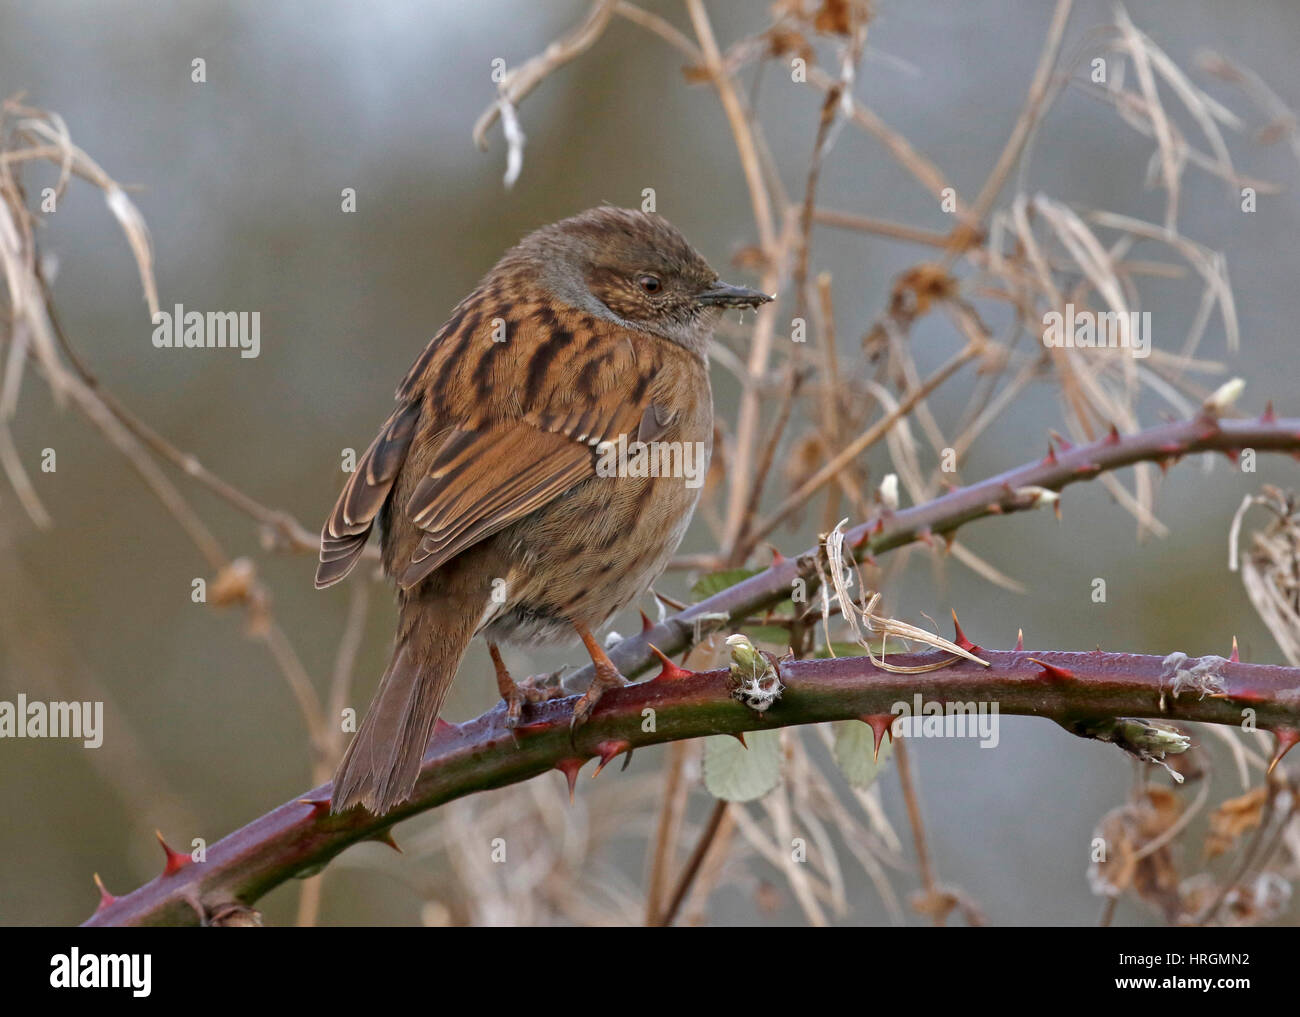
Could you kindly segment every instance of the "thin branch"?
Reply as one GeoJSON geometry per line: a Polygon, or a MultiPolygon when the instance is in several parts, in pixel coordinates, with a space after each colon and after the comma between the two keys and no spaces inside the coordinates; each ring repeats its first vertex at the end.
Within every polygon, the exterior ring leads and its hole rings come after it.
{"type": "Polygon", "coordinates": [[[1072,0],[1058,0],[1035,74],[1032,80],[1023,110],[994,168],[972,205],[972,214],[981,221],[989,212],[1013,166],[1019,158],[1030,135],[1039,122],[1048,92],[1052,69],[1056,63],[1065,29],[1072,7],[1072,0]]]}
{"type": "MultiPolygon", "coordinates": [[[[910,754],[904,737],[895,740],[894,755],[897,766],[900,785],[904,799],[922,883],[927,894],[932,895],[938,892],[938,886],[929,855],[919,801],[911,771],[910,754]]],[[[941,915],[935,914],[935,924],[942,925],[941,915]]]]}
{"type": "Polygon", "coordinates": [[[663,898],[667,887],[682,815],[688,794],[688,785],[685,779],[684,768],[686,757],[690,750],[687,745],[678,743],[672,746],[666,756],[664,764],[664,788],[647,883],[645,921],[647,926],[661,925],[660,915],[664,906],[663,898]]]}
{"type": "Polygon", "coordinates": [[[768,535],[797,510],[824,485],[832,480],[861,453],[881,439],[890,429],[928,395],[942,384],[964,365],[979,355],[982,346],[971,342],[960,351],[921,385],[909,392],[896,409],[888,412],[844,448],[840,450],[794,492],[784,499],[778,507],[751,529],[748,538],[751,547],[768,535]]]}
{"type": "Polygon", "coordinates": [[[947,249],[951,243],[950,234],[873,218],[867,216],[821,207],[813,209],[812,217],[814,222],[838,228],[873,234],[907,242],[940,249],[947,249]]]}
{"type": "Polygon", "coordinates": [[[657,924],[668,926],[672,925],[681,906],[685,899],[720,828],[729,803],[723,800],[716,800],[713,808],[697,843],[680,878],[669,904],[657,924]]]}
{"type": "MultiPolygon", "coordinates": [[[[47,315],[59,345],[75,373],[116,421],[142,445],[156,456],[170,463],[203,486],[280,537],[292,550],[317,554],[320,544],[318,536],[304,527],[286,511],[265,506],[203,466],[196,456],[176,448],[105,388],[76,351],[62,326],[51,291],[44,277],[39,276],[47,315]]],[[[366,548],[366,557],[378,561],[378,548],[366,548]]]]}
{"type": "MultiPolygon", "coordinates": [[[[330,816],[328,784],[318,787],[210,846],[204,862],[191,862],[102,907],[85,925],[191,924],[231,905],[250,907],[264,894],[297,874],[322,866],[354,842],[383,837],[394,823],[476,791],[521,782],[562,765],[582,764],[613,744],[630,748],[713,735],[891,714],[894,703],[911,703],[920,690],[933,702],[998,702],[1000,714],[1046,717],[1087,738],[1114,731],[1113,717],[1143,717],[1239,725],[1245,708],[1253,709],[1258,727],[1275,730],[1300,728],[1300,668],[1223,661],[1217,665],[1215,696],[1170,695],[1165,657],[1110,652],[1000,651],[980,649],[988,668],[960,659],[923,677],[878,669],[869,658],[790,661],[779,666],[785,694],[769,711],[757,713],[733,699],[730,669],[670,676],[609,691],[590,721],[574,734],[569,730],[573,699],[553,700],[530,708],[526,728],[508,730],[504,703],[471,722],[440,727],[427,750],[413,797],[382,818],[358,809],[330,816]],[[646,710],[655,716],[654,730],[645,731],[646,710]]],[[[946,653],[933,652],[894,656],[895,665],[919,667],[953,660],[946,653]]]]}
{"type": "Polygon", "coordinates": [[[571,61],[591,47],[604,32],[614,12],[615,0],[596,0],[583,21],[564,36],[552,42],[543,52],[507,73],[499,88],[500,98],[480,115],[473,128],[472,137],[479,150],[487,150],[486,133],[502,114],[502,103],[514,107],[554,70],[571,61]]]}

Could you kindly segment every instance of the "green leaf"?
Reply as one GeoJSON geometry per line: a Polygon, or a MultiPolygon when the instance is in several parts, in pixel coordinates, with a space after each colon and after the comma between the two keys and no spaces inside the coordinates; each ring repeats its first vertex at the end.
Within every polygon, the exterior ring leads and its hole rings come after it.
{"type": "Polygon", "coordinates": [[[770,648],[775,647],[777,651],[783,653],[788,649],[790,640],[790,631],[780,626],[747,626],[742,630],[753,642],[764,644],[770,648]]]}
{"type": "MultiPolygon", "coordinates": [[[[698,579],[691,589],[697,602],[738,584],[743,581],[763,571],[763,569],[734,568],[707,574],[698,579]]],[[[790,598],[766,607],[765,613],[777,617],[795,617],[795,605],[790,598]]]]}
{"type": "Polygon", "coordinates": [[[692,592],[697,598],[702,600],[737,584],[761,571],[757,569],[735,568],[715,572],[704,575],[693,585],[692,592]]]}
{"type": "Polygon", "coordinates": [[[794,618],[796,614],[795,605],[791,599],[787,599],[769,606],[766,610],[768,614],[775,617],[790,618],[794,618]]]}
{"type": "Polygon", "coordinates": [[[859,788],[867,788],[874,782],[892,752],[892,740],[887,733],[881,743],[878,762],[873,759],[874,745],[874,732],[868,724],[859,720],[836,721],[833,726],[835,735],[833,753],[836,763],[850,785],[859,788]]]}
{"type": "Polygon", "coordinates": [[[705,739],[703,770],[707,790],[716,797],[725,801],[744,802],[760,798],[776,787],[780,781],[782,756],[779,730],[748,731],[745,736],[748,749],[731,735],[711,736],[705,739]]]}

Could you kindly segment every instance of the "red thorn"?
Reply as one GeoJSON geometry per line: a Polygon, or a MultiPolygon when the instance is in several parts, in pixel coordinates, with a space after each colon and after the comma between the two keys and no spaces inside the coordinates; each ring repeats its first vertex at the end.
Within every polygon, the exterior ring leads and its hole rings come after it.
{"type": "Polygon", "coordinates": [[[770,548],[772,556],[772,564],[774,567],[782,564],[786,559],[779,549],[772,545],[770,548]]]}
{"type": "Polygon", "coordinates": [[[1240,455],[1240,449],[1230,448],[1223,448],[1220,451],[1231,464],[1236,465],[1238,464],[1240,455]]]}
{"type": "Polygon", "coordinates": [[[1163,453],[1177,457],[1181,457],[1185,450],[1184,446],[1176,442],[1167,442],[1157,446],[1157,451],[1163,453]]]}
{"type": "Polygon", "coordinates": [[[1206,427],[1199,431],[1195,439],[1199,444],[1210,440],[1216,436],[1220,430],[1217,420],[1212,420],[1206,427]]]}
{"type": "Polygon", "coordinates": [[[166,859],[163,876],[171,876],[193,861],[189,855],[181,854],[174,851],[167,845],[160,831],[156,831],[156,836],[165,854],[166,859]]]}
{"type": "Polygon", "coordinates": [[[955,630],[954,643],[963,649],[972,652],[979,648],[966,637],[960,625],[954,609],[952,611],[952,618],[955,630]]]}
{"type": "Polygon", "coordinates": [[[1073,444],[1052,429],[1049,433],[1050,438],[1054,440],[1060,447],[1062,451],[1068,452],[1073,449],[1073,444]]]}
{"type": "Polygon", "coordinates": [[[654,624],[644,611],[641,609],[640,614],[642,625],[641,631],[644,633],[651,630],[654,626],[654,624]]]}
{"type": "Polygon", "coordinates": [[[879,752],[884,736],[888,733],[892,744],[893,739],[892,728],[893,721],[897,718],[892,714],[874,714],[868,715],[864,714],[859,718],[872,729],[874,736],[874,746],[873,759],[878,762],[879,752]]]}
{"type": "Polygon", "coordinates": [[[1055,447],[1049,439],[1047,454],[1041,462],[1041,465],[1055,465],[1059,462],[1056,454],[1055,447]]]}
{"type": "Polygon", "coordinates": [[[1024,647],[1023,630],[1019,628],[1017,642],[1015,648],[1016,651],[1023,651],[1024,647]]]}
{"type": "Polygon", "coordinates": [[[1001,504],[995,502],[991,502],[986,505],[986,511],[992,514],[1003,514],[1005,510],[1001,504]]]}
{"type": "Polygon", "coordinates": [[[606,765],[614,758],[621,753],[627,751],[631,748],[630,742],[623,740],[606,740],[597,744],[596,748],[599,755],[599,762],[592,775],[592,779],[597,777],[606,765]]]}
{"type": "Polygon", "coordinates": [[[554,768],[558,770],[564,774],[568,783],[571,805],[574,800],[577,776],[587,759],[572,757],[558,760],[554,768]]]}
{"type": "Polygon", "coordinates": [[[1116,425],[1112,423],[1106,436],[1103,443],[1107,445],[1114,445],[1119,443],[1121,439],[1116,425]]]}
{"type": "Polygon", "coordinates": [[[96,913],[100,912],[115,902],[117,898],[107,891],[98,873],[93,874],[94,882],[100,893],[100,901],[96,909],[96,913]]]}
{"type": "Polygon", "coordinates": [[[312,809],[312,818],[314,819],[320,815],[328,812],[331,803],[329,798],[313,799],[302,798],[297,801],[302,804],[309,805],[312,809]]]}
{"type": "Polygon", "coordinates": [[[435,738],[444,732],[450,730],[455,730],[458,726],[446,721],[443,717],[439,716],[436,720],[433,735],[435,738]]]}
{"type": "Polygon", "coordinates": [[[556,725],[557,722],[553,720],[538,720],[518,725],[513,730],[515,735],[529,734],[536,733],[547,730],[556,725]]]}
{"type": "Polygon", "coordinates": [[[873,535],[881,533],[884,531],[884,521],[882,517],[877,517],[874,522],[870,531],[873,535]]]}
{"type": "Polygon", "coordinates": [[[653,678],[650,682],[671,681],[689,677],[695,673],[678,666],[655,646],[651,644],[647,644],[651,651],[661,663],[662,667],[660,673],[653,678]]]}
{"type": "Polygon", "coordinates": [[[1264,424],[1275,424],[1277,419],[1274,409],[1273,403],[1270,399],[1267,403],[1264,411],[1260,418],[1260,422],[1264,424]]]}
{"type": "Polygon", "coordinates": [[[747,751],[748,747],[743,732],[736,732],[732,734],[741,744],[747,751]]]}
{"type": "Polygon", "coordinates": [[[1066,680],[1075,678],[1074,673],[1066,669],[1060,668],[1042,661],[1035,658],[1028,658],[1031,662],[1038,665],[1041,669],[1040,676],[1046,678],[1053,680],[1066,680]]]}
{"type": "Polygon", "coordinates": [[[1233,638],[1231,654],[1229,658],[1230,662],[1240,662],[1239,650],[1237,638],[1234,634],[1233,638]]]}
{"type": "Polygon", "coordinates": [[[1273,770],[1282,759],[1300,740],[1300,732],[1295,729],[1286,727],[1279,727],[1274,730],[1276,741],[1275,751],[1266,773],[1271,774],[1273,770]]]}
{"type": "Polygon", "coordinates": [[[1090,462],[1079,465],[1073,469],[1073,473],[1077,475],[1093,475],[1101,472],[1102,468],[1099,464],[1090,462]]]}
{"type": "Polygon", "coordinates": [[[367,839],[383,844],[391,848],[398,853],[404,853],[393,837],[391,827],[378,832],[367,839]]]}

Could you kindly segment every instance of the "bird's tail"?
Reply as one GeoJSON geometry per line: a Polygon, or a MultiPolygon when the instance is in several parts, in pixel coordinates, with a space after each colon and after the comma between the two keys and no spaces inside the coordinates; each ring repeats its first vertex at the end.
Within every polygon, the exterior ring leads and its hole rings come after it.
{"type": "Polygon", "coordinates": [[[484,608],[462,598],[439,598],[436,604],[414,598],[404,605],[395,650],[371,703],[334,776],[330,810],[337,813],[359,803],[375,815],[383,815],[410,796],[417,781],[420,764],[445,698],[484,608]]]}

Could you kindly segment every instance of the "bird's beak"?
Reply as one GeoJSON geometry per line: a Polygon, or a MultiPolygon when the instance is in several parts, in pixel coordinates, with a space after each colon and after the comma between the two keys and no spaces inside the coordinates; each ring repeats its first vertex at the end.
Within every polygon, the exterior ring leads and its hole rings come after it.
{"type": "Polygon", "coordinates": [[[748,288],[719,282],[709,289],[697,295],[697,301],[707,306],[730,308],[756,307],[773,299],[770,295],[748,288]]]}

